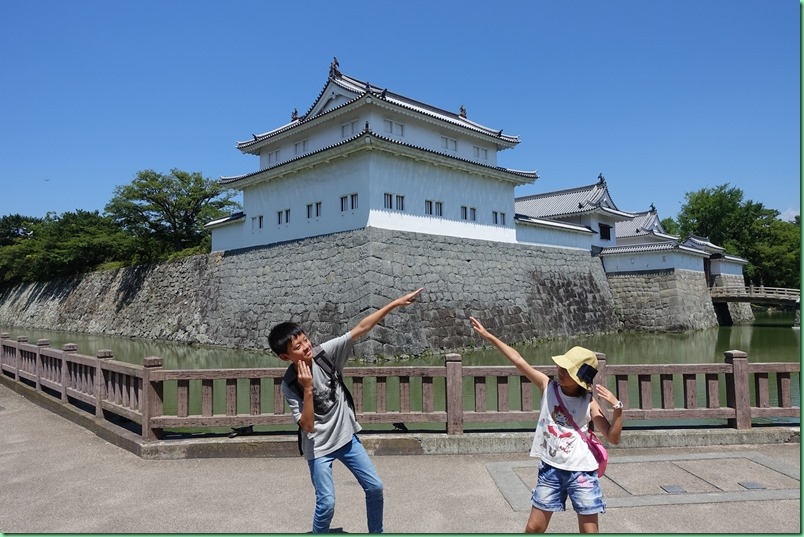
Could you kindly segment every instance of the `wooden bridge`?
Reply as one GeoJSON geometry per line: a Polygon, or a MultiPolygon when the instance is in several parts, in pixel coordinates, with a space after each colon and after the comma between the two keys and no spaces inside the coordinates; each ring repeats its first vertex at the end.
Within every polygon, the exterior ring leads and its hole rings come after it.
{"type": "Polygon", "coordinates": [[[800,303],[800,289],[792,289],[758,286],[725,286],[723,287],[710,287],[710,293],[713,303],[742,302],[747,302],[755,304],[772,305],[795,305],[800,303]]]}
{"type": "MultiPolygon", "coordinates": [[[[23,335],[14,340],[6,333],[0,335],[0,381],[21,391],[36,391],[53,403],[81,408],[91,417],[109,423],[119,423],[121,419],[137,426],[137,434],[145,443],[166,439],[165,432],[193,428],[238,427],[250,425],[279,426],[295,433],[295,425],[279,388],[286,368],[166,370],[160,357],[145,357],[142,365],[113,361],[111,350],[99,350],[96,357],[78,354],[76,344],[65,344],[62,349],[51,348],[45,339],[30,344],[23,335]]],[[[734,350],[725,352],[723,363],[622,365],[607,364],[605,355],[598,353],[599,372],[594,381],[610,387],[624,404],[623,416],[628,426],[647,420],[671,424],[680,420],[717,420],[737,429],[749,429],[755,419],[800,418],[799,362],[749,363],[747,353],[734,350]]],[[[425,423],[440,424],[448,435],[463,434],[467,425],[497,426],[506,423],[526,423],[531,427],[538,419],[540,398],[529,381],[513,366],[464,366],[460,354],[446,354],[444,366],[396,366],[346,367],[343,374],[353,393],[357,418],[364,424],[425,423]]],[[[537,367],[547,375],[556,375],[556,366],[537,367]]]]}

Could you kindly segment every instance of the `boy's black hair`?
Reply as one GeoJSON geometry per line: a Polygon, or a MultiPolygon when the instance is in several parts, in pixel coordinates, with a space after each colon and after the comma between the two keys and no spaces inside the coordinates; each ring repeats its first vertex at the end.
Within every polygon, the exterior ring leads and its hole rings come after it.
{"type": "Polygon", "coordinates": [[[294,337],[304,334],[304,330],[297,324],[293,322],[283,322],[273,327],[270,332],[268,338],[269,345],[272,351],[278,356],[286,352],[289,345],[294,337]]]}

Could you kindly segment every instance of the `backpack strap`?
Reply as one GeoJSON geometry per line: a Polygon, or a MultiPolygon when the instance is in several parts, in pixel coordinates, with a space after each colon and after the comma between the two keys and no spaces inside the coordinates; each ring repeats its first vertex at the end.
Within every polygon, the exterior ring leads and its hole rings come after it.
{"type": "MultiPolygon", "coordinates": [[[[329,378],[334,378],[340,385],[343,391],[345,399],[348,405],[354,413],[355,409],[352,395],[343,381],[342,375],[338,372],[333,363],[321,346],[317,346],[313,348],[313,359],[318,366],[326,373],[329,378]]],[[[290,364],[282,378],[292,392],[303,399],[303,389],[298,381],[296,368],[294,364],[290,364]]],[[[297,432],[297,441],[300,454],[303,454],[302,445],[302,430],[300,425],[297,432]]]]}

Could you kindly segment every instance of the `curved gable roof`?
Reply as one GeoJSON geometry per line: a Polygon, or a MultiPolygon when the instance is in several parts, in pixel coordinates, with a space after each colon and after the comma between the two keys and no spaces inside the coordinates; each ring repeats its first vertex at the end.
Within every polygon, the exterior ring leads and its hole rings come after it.
{"type": "MultiPolygon", "coordinates": [[[[309,153],[304,154],[285,161],[280,162],[254,172],[235,176],[224,176],[219,178],[220,184],[237,188],[236,183],[242,180],[254,177],[272,170],[281,169],[308,157],[348,145],[369,136],[388,143],[425,152],[452,160],[458,163],[462,163],[496,172],[500,172],[509,177],[511,182],[519,185],[530,183],[539,178],[537,171],[527,171],[515,170],[497,166],[492,166],[480,163],[450,154],[403,142],[374,132],[367,123],[363,131],[351,137],[309,153]]],[[[364,143],[359,147],[366,147],[364,143]]]]}
{"type": "Polygon", "coordinates": [[[254,146],[273,137],[356,101],[364,97],[374,97],[392,105],[427,116],[476,133],[494,138],[501,149],[512,148],[520,142],[518,136],[503,134],[503,129],[493,129],[469,120],[463,110],[459,113],[450,112],[404,96],[344,74],[331,66],[329,77],[311,106],[303,116],[297,116],[289,123],[265,133],[252,135],[253,139],[236,143],[236,147],[245,152],[254,152],[254,146]]]}
{"type": "Polygon", "coordinates": [[[618,222],[615,224],[617,237],[624,238],[650,235],[654,235],[658,237],[677,240],[677,237],[668,234],[662,225],[655,207],[652,205],[650,210],[642,212],[633,213],[636,217],[632,220],[618,222]]]}
{"type": "Polygon", "coordinates": [[[517,213],[537,218],[565,218],[593,212],[602,212],[612,216],[628,219],[635,218],[634,214],[621,211],[615,205],[609,193],[605,180],[601,174],[597,183],[575,188],[522,197],[515,200],[515,209],[517,213]]]}

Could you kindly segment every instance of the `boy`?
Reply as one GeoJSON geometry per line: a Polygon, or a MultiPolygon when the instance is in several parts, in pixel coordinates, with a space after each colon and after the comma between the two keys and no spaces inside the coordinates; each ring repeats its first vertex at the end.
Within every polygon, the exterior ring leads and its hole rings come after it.
{"type": "Polygon", "coordinates": [[[316,498],[312,533],[328,533],[334,515],[335,497],[332,467],[334,460],[340,460],[355,476],[365,492],[368,528],[369,533],[383,533],[383,485],[370,458],[356,435],[361,429],[340,380],[345,363],[351,353],[354,341],[368,332],[395,308],[412,304],[424,288],[420,288],[391,302],[363,319],[347,333],[322,344],[321,348],[334,366],[334,375],[329,375],[314,361],[313,346],[301,328],[293,322],[279,323],[269,333],[269,346],[283,360],[291,362],[296,370],[297,381],[303,392],[302,398],[283,380],[282,391],[295,420],[302,430],[301,447],[308,464],[316,498]]]}

